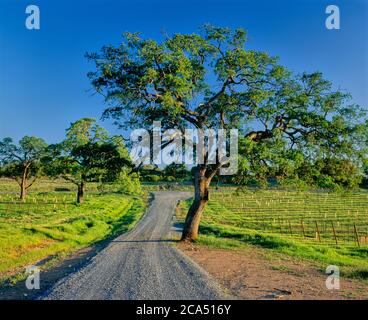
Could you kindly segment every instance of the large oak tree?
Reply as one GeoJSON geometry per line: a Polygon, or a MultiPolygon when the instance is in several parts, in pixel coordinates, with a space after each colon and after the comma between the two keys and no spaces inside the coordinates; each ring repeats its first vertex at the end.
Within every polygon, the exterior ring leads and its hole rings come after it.
{"type": "MultiPolygon", "coordinates": [[[[247,144],[255,144],[274,139],[282,139],[289,148],[298,148],[304,153],[333,152],[346,151],[353,143],[350,138],[354,130],[356,113],[354,107],[347,104],[349,97],[346,93],[333,89],[332,84],[323,79],[320,73],[305,74],[294,76],[273,57],[264,52],[248,49],[246,45],[247,39],[245,30],[239,29],[233,30],[206,25],[200,34],[182,34],[166,35],[161,42],[155,40],[142,38],[139,33],[125,33],[119,46],[106,46],[98,53],[87,54],[88,58],[95,62],[95,70],[89,76],[96,91],[104,95],[108,105],[104,112],[104,117],[112,117],[120,127],[150,127],[153,121],[161,121],[163,129],[172,128],[183,130],[187,127],[201,129],[239,128],[247,144]]],[[[209,199],[209,188],[211,181],[225,164],[217,158],[216,164],[211,164],[207,161],[194,167],[194,199],[186,218],[182,240],[195,240],[198,235],[198,228],[202,213],[209,199]]]]}

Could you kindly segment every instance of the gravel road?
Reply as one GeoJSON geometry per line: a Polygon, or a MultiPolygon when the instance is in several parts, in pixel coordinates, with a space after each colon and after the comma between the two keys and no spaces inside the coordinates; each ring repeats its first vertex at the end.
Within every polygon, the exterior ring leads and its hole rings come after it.
{"type": "Polygon", "coordinates": [[[61,279],[44,295],[41,299],[82,300],[104,300],[147,299],[151,300],[162,299],[178,299],[182,300],[193,299],[222,299],[224,295],[216,283],[211,279],[207,273],[172,245],[167,237],[172,227],[172,219],[178,200],[188,198],[190,194],[183,192],[155,192],[155,197],[147,213],[132,231],[116,238],[104,249],[100,252],[83,268],[61,279]]]}

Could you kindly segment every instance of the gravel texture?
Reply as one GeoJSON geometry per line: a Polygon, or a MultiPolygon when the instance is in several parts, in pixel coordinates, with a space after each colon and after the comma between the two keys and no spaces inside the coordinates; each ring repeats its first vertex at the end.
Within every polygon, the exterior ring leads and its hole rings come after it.
{"type": "Polygon", "coordinates": [[[193,299],[197,300],[206,299],[220,299],[225,297],[217,283],[212,280],[206,272],[173,246],[168,236],[172,228],[173,215],[178,201],[187,198],[191,195],[184,192],[156,192],[150,207],[146,214],[133,230],[126,234],[119,236],[100,252],[84,267],[58,281],[54,286],[43,295],[42,299],[63,300],[109,300],[146,299],[150,300],[163,299],[175,299],[182,300],[193,299]]]}

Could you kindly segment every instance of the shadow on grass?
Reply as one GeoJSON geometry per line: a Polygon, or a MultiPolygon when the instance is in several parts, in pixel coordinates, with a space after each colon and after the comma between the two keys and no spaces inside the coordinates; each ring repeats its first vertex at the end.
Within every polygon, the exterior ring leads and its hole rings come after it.
{"type": "MultiPolygon", "coordinates": [[[[25,279],[18,281],[15,285],[8,282],[4,284],[0,287],[0,300],[36,300],[45,294],[57,281],[66,276],[77,271],[87,265],[91,259],[107,246],[110,243],[111,239],[106,238],[95,243],[86,248],[81,249],[65,258],[61,262],[47,270],[41,272],[40,290],[27,290],[25,283],[25,279]]],[[[56,255],[45,258],[35,265],[41,266],[45,263],[55,259],[56,261],[61,258],[56,255]]]]}
{"type": "Polygon", "coordinates": [[[205,226],[200,226],[200,233],[208,235],[213,235],[217,237],[232,239],[246,242],[250,244],[260,246],[264,248],[273,249],[279,249],[285,247],[289,247],[290,243],[286,241],[268,236],[255,233],[242,233],[231,230],[227,230],[223,228],[214,226],[205,226]]]}
{"type": "Polygon", "coordinates": [[[363,279],[367,280],[368,278],[368,270],[366,269],[364,270],[359,270],[353,271],[348,274],[350,276],[348,277],[359,279],[363,279]]]}
{"type": "Polygon", "coordinates": [[[280,252],[293,256],[310,260],[314,260],[325,263],[340,265],[344,266],[344,270],[340,273],[350,278],[368,280],[368,269],[364,262],[368,257],[368,248],[344,247],[332,247],[315,245],[311,245],[304,243],[300,243],[266,234],[262,234],[252,230],[245,230],[239,231],[230,227],[208,225],[200,226],[200,234],[214,237],[219,240],[234,240],[234,243],[245,243],[280,252]],[[348,260],[350,259],[360,259],[358,260],[348,260]],[[356,261],[354,266],[352,261],[356,261]]]}

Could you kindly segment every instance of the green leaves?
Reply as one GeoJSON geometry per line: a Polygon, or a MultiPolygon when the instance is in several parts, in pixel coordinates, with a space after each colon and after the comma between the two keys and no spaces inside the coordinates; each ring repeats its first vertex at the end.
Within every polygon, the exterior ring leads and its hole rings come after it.
{"type": "Polygon", "coordinates": [[[0,164],[2,165],[0,168],[0,176],[4,176],[16,180],[21,188],[21,199],[25,198],[27,189],[31,187],[38,177],[41,175],[43,168],[42,160],[47,156],[47,145],[43,139],[36,137],[25,136],[20,140],[18,145],[14,144],[11,138],[4,138],[0,143],[0,164]],[[34,179],[30,183],[29,179],[34,179]]]}
{"type": "Polygon", "coordinates": [[[14,161],[22,163],[25,162],[30,162],[39,160],[44,154],[47,146],[46,142],[42,139],[37,137],[25,136],[19,141],[19,145],[17,146],[13,143],[12,139],[8,137],[3,139],[0,143],[0,161],[7,162],[12,162],[14,161]]]}
{"type": "MultiPolygon", "coordinates": [[[[283,166],[289,167],[284,158],[296,151],[315,161],[319,159],[350,157],[357,167],[361,167],[361,160],[366,157],[367,144],[363,137],[366,118],[366,112],[350,102],[351,96],[347,93],[340,90],[334,90],[332,83],[323,78],[320,72],[293,74],[285,67],[279,64],[277,57],[273,57],[262,51],[250,50],[246,47],[247,35],[244,30],[205,25],[199,33],[166,35],[162,41],[145,39],[138,34],[126,33],[119,47],[106,46],[97,54],[87,55],[95,64],[95,70],[89,74],[95,90],[107,97],[109,104],[103,115],[113,118],[121,127],[150,126],[154,120],[161,120],[163,128],[174,128],[195,127],[204,129],[228,128],[237,128],[241,130],[245,138],[259,145],[251,148],[259,160],[258,172],[271,172],[266,168],[272,161],[279,169],[283,166]]],[[[244,157],[254,157],[245,152],[244,157]]],[[[247,167],[251,159],[246,159],[247,167]]]]}
{"type": "Polygon", "coordinates": [[[82,146],[90,142],[97,142],[95,143],[102,142],[108,140],[108,133],[105,129],[100,126],[96,124],[96,120],[91,118],[82,118],[71,125],[69,129],[67,129],[66,134],[66,139],[64,142],[64,147],[71,150],[80,146],[82,146]]]}
{"type": "MultiPolygon", "coordinates": [[[[216,113],[213,108],[224,96],[239,91],[236,87],[246,87],[250,82],[257,81],[263,76],[268,64],[274,64],[275,60],[264,53],[245,50],[246,32],[240,29],[233,31],[227,28],[222,28],[206,25],[203,29],[203,34],[176,34],[159,43],[154,40],[141,38],[139,34],[126,33],[123,37],[123,43],[118,47],[104,46],[99,54],[88,54],[87,57],[95,62],[96,70],[88,74],[97,92],[103,93],[114,107],[107,108],[104,114],[120,121],[122,125],[133,126],[137,123],[151,124],[153,120],[162,119],[172,126],[180,127],[185,122],[191,125],[206,127],[214,124],[213,120],[226,110],[226,104],[216,113]],[[188,118],[188,113],[196,116],[188,118]]],[[[280,76],[281,71],[272,71],[280,76]]],[[[237,119],[237,117],[228,117],[228,119],[237,119]]]]}
{"type": "Polygon", "coordinates": [[[96,120],[88,118],[83,118],[72,124],[66,131],[66,139],[61,143],[52,147],[54,151],[53,155],[48,164],[48,174],[52,176],[61,176],[68,180],[78,184],[82,182],[107,180],[112,181],[117,177],[123,167],[130,167],[129,155],[124,143],[122,137],[116,136],[110,137],[107,131],[103,128],[96,124],[96,120]]]}

